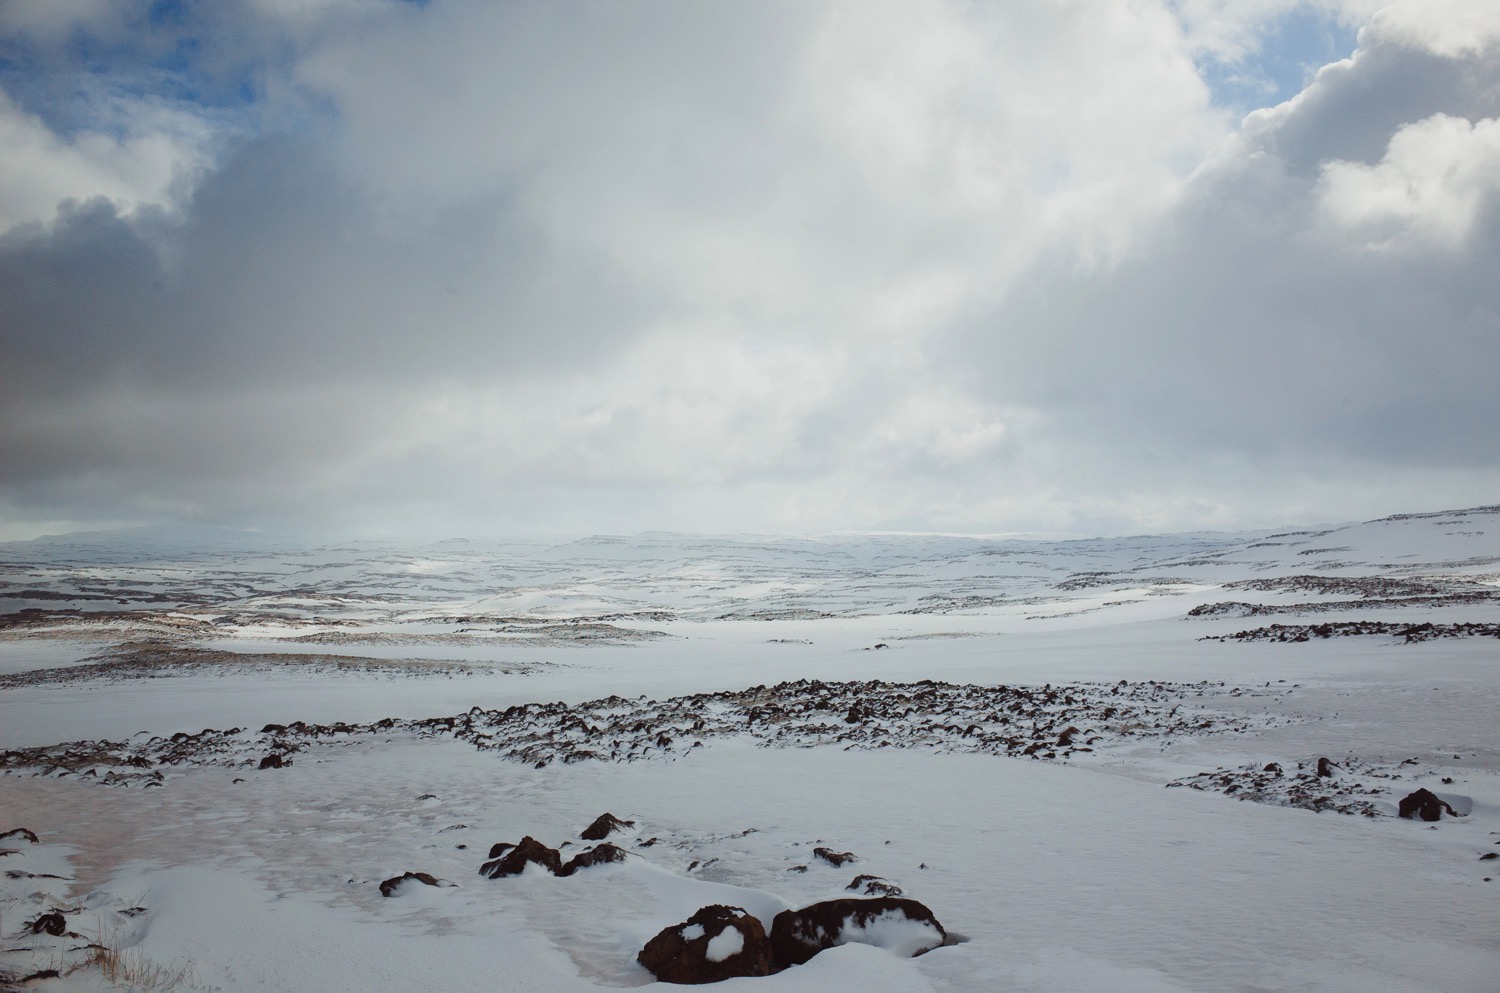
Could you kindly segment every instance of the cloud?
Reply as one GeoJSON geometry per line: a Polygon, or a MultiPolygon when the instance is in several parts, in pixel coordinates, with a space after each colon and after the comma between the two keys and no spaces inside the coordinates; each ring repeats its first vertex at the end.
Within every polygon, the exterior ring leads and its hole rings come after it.
{"type": "MultiPolygon", "coordinates": [[[[1496,56],[1485,15],[1457,6],[1437,29],[1400,10],[1374,18],[1354,59],[1325,68],[1298,98],[1236,124],[1201,78],[1204,52],[1239,58],[1290,9],[1287,3],[972,5],[935,1],[858,4],[296,3],[155,7],[145,4],[8,7],[0,31],[24,56],[23,72],[0,73],[0,128],[21,138],[1,156],[0,381],[0,516],[43,520],[170,515],[215,520],[572,528],[1125,527],[1236,523],[1326,496],[1350,507],[1372,473],[1442,464],[1455,492],[1471,490],[1497,453],[1461,423],[1497,413],[1478,372],[1492,356],[1496,56]],[[69,97],[64,78],[92,79],[86,98],[69,97]]],[[[1349,4],[1318,6],[1346,19],[1368,13],[1349,4]]]]}
{"type": "Polygon", "coordinates": [[[1500,404],[1480,370],[1500,367],[1500,286],[1493,267],[1500,245],[1500,189],[1496,183],[1494,88],[1500,53],[1494,45],[1463,55],[1442,55],[1402,37],[1367,31],[1365,47],[1350,61],[1326,68],[1294,101],[1254,116],[1183,188],[1180,203],[1160,217],[1152,238],[1117,267],[1083,269],[1062,258],[1043,262],[1018,292],[960,336],[958,350],[983,346],[989,360],[975,366],[970,387],[1051,413],[1057,433],[1100,443],[1120,488],[1150,487],[1155,464],[1133,465],[1143,453],[1166,448],[1181,466],[1202,466],[1191,486],[1204,491],[1228,466],[1266,466],[1265,490],[1290,473],[1352,489],[1361,477],[1382,488],[1396,476],[1417,475],[1437,490],[1496,480],[1500,444],[1484,426],[1500,416],[1500,404]]]}

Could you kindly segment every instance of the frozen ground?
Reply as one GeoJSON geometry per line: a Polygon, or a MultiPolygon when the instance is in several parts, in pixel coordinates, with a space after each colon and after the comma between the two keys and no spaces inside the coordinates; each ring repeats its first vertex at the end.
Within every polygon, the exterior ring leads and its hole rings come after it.
{"type": "Polygon", "coordinates": [[[897,535],[764,540],[650,535],[553,546],[459,542],[308,549],[241,536],[100,535],[0,546],[0,830],[33,830],[0,843],[0,988],[105,989],[144,985],[230,990],[588,989],[650,983],[634,955],[652,934],[715,902],[761,915],[842,896],[856,875],[874,875],[927,905],[959,942],[914,959],[850,944],[771,977],[728,981],[742,990],[1496,990],[1500,955],[1500,819],[1500,639],[1479,632],[1500,621],[1500,510],[1483,509],[1278,533],[1056,542],[897,535]],[[567,854],[586,848],[578,833],[605,809],[636,824],[611,840],[633,856],[558,879],[537,870],[493,881],[477,874],[492,844],[531,835],[567,854]],[[1393,816],[1399,799],[1424,786],[1461,813],[1432,824],[1393,816]],[[457,885],[406,884],[384,899],[378,883],[411,870],[457,885]],[[94,943],[121,951],[113,987],[106,976],[94,943]],[[811,854],[819,845],[860,858],[837,869],[811,854]],[[26,927],[62,910],[64,935],[26,927]]]}

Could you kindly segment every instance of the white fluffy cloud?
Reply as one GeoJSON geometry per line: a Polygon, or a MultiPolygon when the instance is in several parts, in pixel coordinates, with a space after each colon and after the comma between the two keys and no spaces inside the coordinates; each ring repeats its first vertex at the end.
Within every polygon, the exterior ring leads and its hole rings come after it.
{"type": "MultiPolygon", "coordinates": [[[[1497,36],[1486,4],[1454,4],[1427,20],[1410,4],[1376,13],[1353,60],[1325,69],[1297,99],[1237,123],[1212,101],[1195,59],[1251,57],[1261,31],[1295,6],[1281,0],[973,5],[934,0],[863,4],[299,3],[266,1],[200,9],[163,27],[140,5],[12,6],[0,26],[41,68],[0,90],[0,226],[47,220],[0,236],[0,352],[11,375],[0,398],[0,513],[13,519],[168,514],[223,520],[422,521],[507,528],[1172,527],[1384,510],[1409,498],[1388,476],[1439,460],[1426,492],[1457,500],[1493,482],[1493,445],[1462,433],[1464,418],[1498,414],[1474,370],[1493,353],[1497,36]],[[82,111],[40,70],[80,58],[66,40],[78,31],[164,53],[195,37],[202,58],[158,93],[128,56],[82,111]]],[[[1353,1],[1316,5],[1352,22],[1370,11],[1353,1]]]]}
{"type": "Polygon", "coordinates": [[[1486,118],[1472,123],[1464,118],[1439,114],[1403,127],[1392,136],[1385,157],[1375,165],[1335,160],[1324,165],[1320,185],[1320,207],[1331,221],[1370,247],[1391,247],[1417,238],[1438,247],[1462,251],[1481,217],[1491,209],[1500,193],[1500,119],[1486,118]]]}

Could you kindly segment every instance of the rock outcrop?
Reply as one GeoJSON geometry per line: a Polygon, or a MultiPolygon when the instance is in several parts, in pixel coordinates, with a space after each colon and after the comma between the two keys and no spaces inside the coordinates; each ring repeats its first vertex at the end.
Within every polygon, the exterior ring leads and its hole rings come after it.
{"type": "Polygon", "coordinates": [[[778,969],[803,964],[823,950],[853,942],[876,945],[905,956],[919,955],[943,944],[947,938],[946,931],[926,906],[914,900],[890,897],[877,897],[868,899],[849,898],[822,902],[801,909],[782,911],[774,919],[770,938],[773,966],[778,969]]]}
{"type": "Polygon", "coordinates": [[[1424,821],[1434,822],[1439,820],[1445,811],[1451,818],[1459,816],[1453,807],[1423,787],[1403,798],[1399,804],[1399,817],[1412,819],[1419,818],[1424,821]]]}
{"type": "Polygon", "coordinates": [[[704,984],[737,977],[769,975],[772,966],[771,945],[760,921],[741,908],[722,905],[712,905],[701,908],[685,922],[664,929],[649,941],[636,959],[660,981],[682,984],[704,984]]]}
{"type": "Polygon", "coordinates": [[[583,840],[596,841],[601,841],[607,838],[612,833],[634,827],[635,821],[620,820],[610,813],[606,812],[593,821],[580,835],[583,840]]]}
{"type": "Polygon", "coordinates": [[[518,845],[510,848],[500,857],[484,864],[480,870],[480,874],[491,879],[521,874],[529,864],[539,865],[554,875],[563,875],[561,856],[557,850],[546,846],[531,836],[525,836],[518,845]]]}
{"type": "Polygon", "coordinates": [[[411,880],[430,886],[452,886],[453,884],[438,879],[427,873],[407,871],[403,875],[389,878],[383,881],[379,887],[382,897],[392,897],[396,895],[406,881],[411,880]]]}

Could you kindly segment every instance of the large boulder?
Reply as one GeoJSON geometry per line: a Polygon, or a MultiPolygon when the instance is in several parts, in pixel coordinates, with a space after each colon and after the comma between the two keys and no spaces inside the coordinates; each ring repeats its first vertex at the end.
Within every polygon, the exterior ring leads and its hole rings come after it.
{"type": "Polygon", "coordinates": [[[581,839],[592,841],[602,841],[612,833],[634,827],[634,821],[620,820],[610,813],[603,813],[580,834],[581,839]]]}
{"type": "Polygon", "coordinates": [[[759,920],[737,907],[713,905],[702,908],[685,922],[664,929],[649,941],[637,956],[638,961],[660,981],[681,984],[699,984],[716,982],[735,977],[770,975],[772,960],[770,942],[759,920]]]}
{"type": "Polygon", "coordinates": [[[557,850],[546,846],[530,836],[525,836],[519,844],[507,850],[501,857],[485,863],[480,870],[481,875],[492,879],[521,874],[529,864],[539,865],[554,875],[563,875],[561,856],[557,850]]]}
{"type": "Polygon", "coordinates": [[[627,855],[625,851],[614,845],[606,842],[592,847],[576,855],[565,864],[559,874],[568,877],[579,870],[602,864],[625,862],[627,855]]]}
{"type": "Polygon", "coordinates": [[[65,936],[68,932],[66,919],[61,912],[54,911],[42,915],[27,924],[26,928],[33,935],[40,935],[44,934],[57,937],[65,936]]]}
{"type": "Polygon", "coordinates": [[[947,937],[946,931],[926,906],[914,900],[890,897],[877,897],[868,899],[850,898],[822,902],[797,910],[782,911],[774,919],[770,938],[773,966],[778,969],[803,964],[823,950],[849,943],[871,944],[907,957],[919,955],[943,944],[947,937]]]}
{"type": "Polygon", "coordinates": [[[813,852],[814,856],[837,868],[847,863],[860,861],[857,856],[849,852],[836,852],[827,847],[816,847],[813,852]]]}
{"type": "Polygon", "coordinates": [[[424,872],[407,871],[403,875],[389,878],[383,881],[379,886],[382,897],[392,897],[398,894],[407,880],[412,880],[425,885],[436,887],[442,886],[449,887],[455,885],[424,872]]]}
{"type": "Polygon", "coordinates": [[[1399,816],[1403,818],[1420,818],[1420,820],[1434,822],[1440,820],[1443,812],[1453,817],[1459,816],[1452,806],[1425,788],[1411,793],[1399,802],[1399,816]]]}

